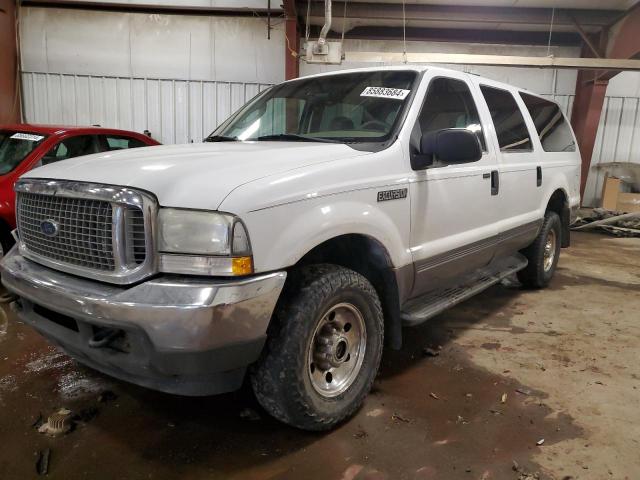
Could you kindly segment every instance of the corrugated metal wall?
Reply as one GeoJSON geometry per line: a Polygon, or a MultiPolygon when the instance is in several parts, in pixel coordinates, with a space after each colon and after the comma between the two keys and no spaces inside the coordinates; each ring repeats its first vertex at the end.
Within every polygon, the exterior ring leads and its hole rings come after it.
{"type": "Polygon", "coordinates": [[[605,170],[597,168],[599,164],[613,162],[631,162],[640,164],[640,119],[640,98],[636,96],[607,96],[600,121],[597,137],[591,164],[591,168],[585,192],[584,205],[593,206],[599,206],[605,170]]]}
{"type": "Polygon", "coordinates": [[[60,74],[31,72],[22,72],[24,113],[27,122],[73,125],[97,125],[141,132],[148,129],[154,138],[164,143],[180,143],[199,142],[232,113],[270,84],[212,81],[192,81],[177,79],[156,79],[60,74]]]}

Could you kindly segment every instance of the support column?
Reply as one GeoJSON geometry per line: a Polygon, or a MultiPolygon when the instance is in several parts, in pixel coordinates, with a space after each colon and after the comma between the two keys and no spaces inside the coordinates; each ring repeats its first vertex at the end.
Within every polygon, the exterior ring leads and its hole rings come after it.
{"type": "MultiPolygon", "coordinates": [[[[581,202],[584,196],[599,124],[608,85],[608,80],[596,80],[602,72],[582,70],[578,72],[576,84],[575,97],[572,112],[571,121],[580,151],[582,160],[581,169],[581,181],[580,186],[581,202]]],[[[598,36],[592,39],[591,46],[584,43],[580,57],[594,58],[598,52],[602,58],[607,46],[608,30],[602,30],[598,36]],[[594,47],[600,52],[591,51],[594,47]]]]}
{"type": "Polygon", "coordinates": [[[299,36],[297,14],[295,4],[295,0],[284,0],[283,7],[285,14],[285,81],[299,77],[299,60],[297,55],[299,51],[299,36]]]}
{"type": "Polygon", "coordinates": [[[608,80],[600,81],[593,81],[593,72],[580,71],[577,78],[576,93],[573,108],[571,121],[578,143],[582,159],[580,192],[583,199],[593,153],[595,145],[597,132],[603,107],[608,84],[608,80]]]}
{"type": "Polygon", "coordinates": [[[16,123],[20,121],[20,99],[18,93],[18,85],[17,78],[18,66],[15,21],[15,0],[0,0],[0,54],[2,59],[0,61],[0,124],[7,123],[16,123]]]}

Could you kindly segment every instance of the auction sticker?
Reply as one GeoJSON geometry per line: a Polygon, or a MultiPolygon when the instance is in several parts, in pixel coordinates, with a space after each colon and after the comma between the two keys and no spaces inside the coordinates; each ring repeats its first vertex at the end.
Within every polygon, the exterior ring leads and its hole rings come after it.
{"type": "Polygon", "coordinates": [[[380,87],[367,87],[359,96],[368,97],[387,98],[403,100],[407,97],[410,92],[410,90],[392,88],[380,87]]]}
{"type": "Polygon", "coordinates": [[[37,142],[43,139],[45,137],[43,136],[36,135],[24,133],[16,133],[9,138],[13,139],[22,140],[37,142]]]}

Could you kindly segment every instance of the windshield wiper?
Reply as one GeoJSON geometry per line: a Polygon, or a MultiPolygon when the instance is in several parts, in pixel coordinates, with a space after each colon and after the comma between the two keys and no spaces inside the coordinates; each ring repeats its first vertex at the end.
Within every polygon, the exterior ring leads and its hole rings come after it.
{"type": "Polygon", "coordinates": [[[234,141],[238,141],[238,137],[233,137],[218,135],[214,135],[208,137],[203,140],[206,142],[215,142],[234,141]]]}
{"type": "Polygon", "coordinates": [[[340,143],[335,140],[328,139],[315,137],[307,137],[302,135],[294,134],[274,134],[272,135],[266,135],[260,136],[254,139],[250,139],[248,140],[267,141],[300,141],[313,142],[336,143],[340,143]]]}

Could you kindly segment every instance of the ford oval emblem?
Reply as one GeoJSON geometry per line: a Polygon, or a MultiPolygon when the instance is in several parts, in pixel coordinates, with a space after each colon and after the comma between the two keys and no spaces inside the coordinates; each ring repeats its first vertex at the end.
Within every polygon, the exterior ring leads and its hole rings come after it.
{"type": "Polygon", "coordinates": [[[41,230],[44,235],[52,237],[57,235],[59,230],[58,224],[55,221],[51,220],[45,220],[41,222],[40,227],[41,230]]]}

